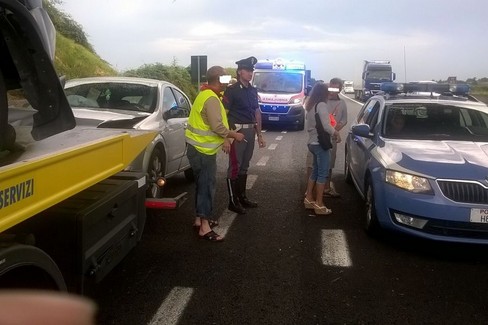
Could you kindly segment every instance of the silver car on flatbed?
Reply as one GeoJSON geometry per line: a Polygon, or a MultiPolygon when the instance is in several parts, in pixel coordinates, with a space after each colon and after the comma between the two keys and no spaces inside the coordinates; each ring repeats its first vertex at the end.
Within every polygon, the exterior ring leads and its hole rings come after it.
{"type": "Polygon", "coordinates": [[[147,130],[156,130],[160,133],[147,148],[143,156],[131,164],[130,168],[147,171],[149,179],[148,197],[158,198],[162,196],[160,187],[156,185],[156,180],[161,177],[167,178],[183,171],[187,179],[191,180],[193,176],[186,154],[186,145],[184,133],[191,107],[191,103],[187,95],[173,84],[165,81],[151,79],[130,77],[93,77],[89,78],[72,79],[66,82],[65,92],[76,119],[77,126],[91,126],[99,128],[121,128],[147,130]]]}

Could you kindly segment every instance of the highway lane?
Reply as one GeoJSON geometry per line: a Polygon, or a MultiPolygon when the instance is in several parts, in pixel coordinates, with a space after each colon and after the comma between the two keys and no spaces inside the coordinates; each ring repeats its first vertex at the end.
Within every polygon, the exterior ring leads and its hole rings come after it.
{"type": "MultiPolygon", "coordinates": [[[[362,229],[363,203],[353,188],[343,182],[343,149],[341,145],[333,179],[342,198],[328,199],[325,203],[334,210],[332,216],[314,217],[302,205],[305,182],[306,131],[268,129],[265,133],[268,148],[256,149],[250,171],[249,196],[259,201],[260,206],[240,217],[228,211],[225,181],[226,155],[219,155],[218,184],[215,214],[220,216],[221,225],[216,230],[225,235],[225,243],[212,243],[198,239],[192,227],[193,209],[193,187],[182,176],[169,180],[167,195],[189,190],[189,199],[180,209],[149,218],[142,241],[126,259],[90,295],[99,304],[99,324],[390,324],[419,323],[442,324],[486,324],[488,316],[484,309],[488,296],[486,276],[488,269],[488,248],[476,246],[439,244],[387,234],[380,239],[368,237],[362,229]]],[[[349,120],[353,119],[360,106],[348,101],[349,120]]]]}

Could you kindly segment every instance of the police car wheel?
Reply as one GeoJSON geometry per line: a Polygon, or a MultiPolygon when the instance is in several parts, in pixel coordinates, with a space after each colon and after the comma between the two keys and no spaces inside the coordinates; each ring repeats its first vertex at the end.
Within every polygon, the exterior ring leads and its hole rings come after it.
{"type": "Polygon", "coordinates": [[[364,223],[365,229],[367,234],[373,237],[379,235],[380,231],[380,227],[379,222],[377,218],[374,193],[371,179],[368,179],[365,198],[366,199],[365,206],[365,216],[364,223]]]}

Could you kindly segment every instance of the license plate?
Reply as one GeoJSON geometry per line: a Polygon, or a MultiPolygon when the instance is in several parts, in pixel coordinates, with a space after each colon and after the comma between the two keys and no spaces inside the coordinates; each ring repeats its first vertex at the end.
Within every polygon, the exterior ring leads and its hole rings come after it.
{"type": "Polygon", "coordinates": [[[269,116],[269,120],[272,121],[279,121],[279,117],[277,116],[269,116]]]}
{"type": "Polygon", "coordinates": [[[485,209],[473,208],[471,210],[470,218],[470,222],[477,223],[487,223],[488,225],[488,208],[485,209]]]}

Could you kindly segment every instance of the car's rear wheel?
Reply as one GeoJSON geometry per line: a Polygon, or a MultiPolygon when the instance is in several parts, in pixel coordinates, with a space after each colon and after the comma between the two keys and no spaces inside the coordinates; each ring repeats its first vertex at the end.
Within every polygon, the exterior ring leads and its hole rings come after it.
{"type": "Polygon", "coordinates": [[[365,220],[364,224],[366,232],[371,236],[377,236],[380,232],[380,227],[379,222],[377,218],[375,201],[374,192],[371,180],[369,178],[367,185],[365,199],[365,220]]]}
{"type": "Polygon", "coordinates": [[[345,179],[346,183],[351,184],[353,183],[350,168],[349,156],[347,152],[347,150],[345,150],[344,170],[345,179]]]}
{"type": "Polygon", "coordinates": [[[163,152],[158,146],[152,152],[147,171],[148,175],[148,187],[146,196],[149,198],[162,198],[162,188],[159,187],[156,182],[158,178],[164,177],[165,168],[164,167],[164,157],[163,152]]]}

